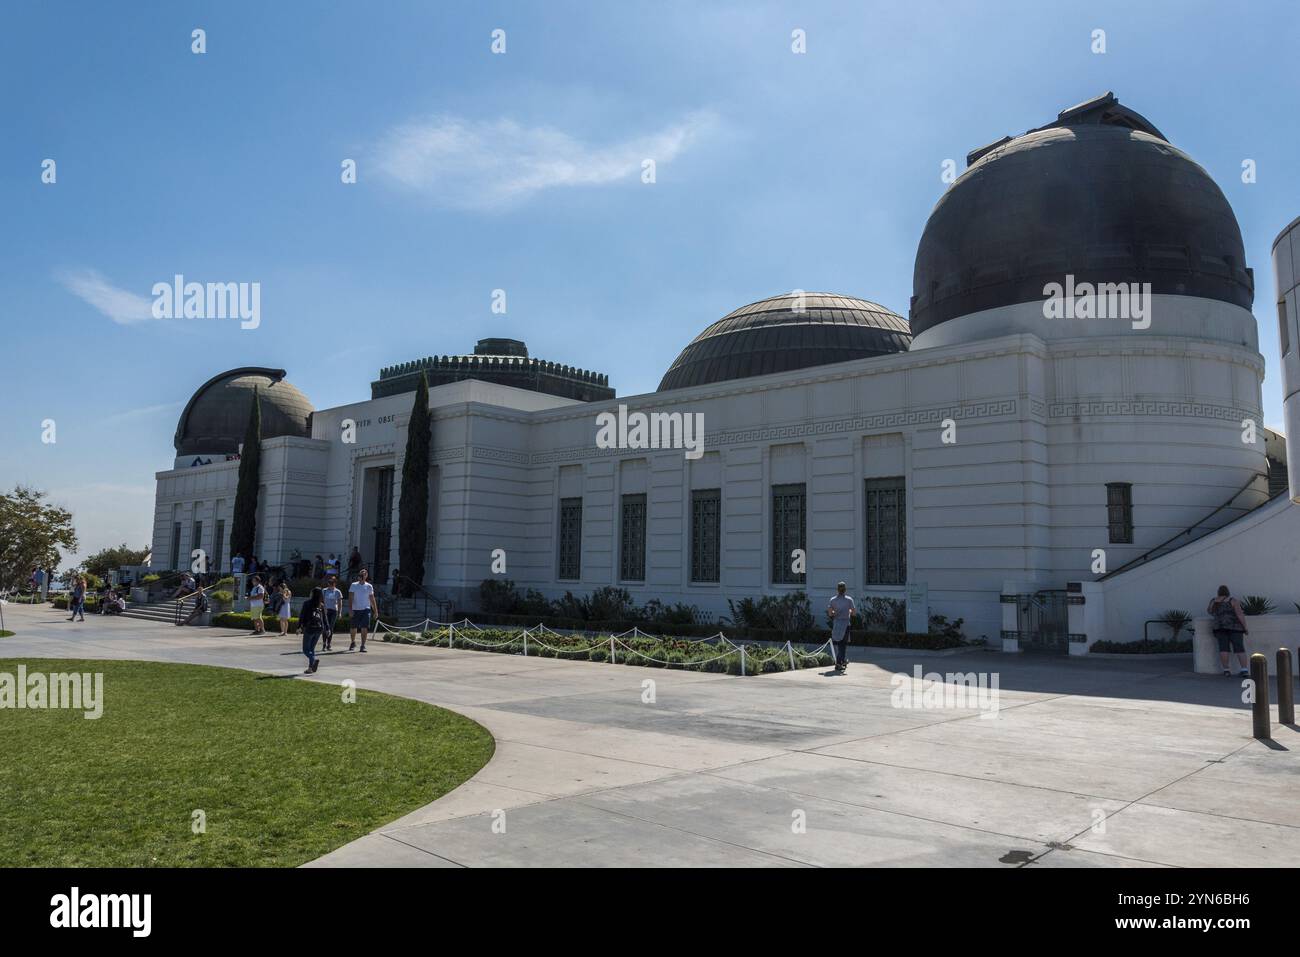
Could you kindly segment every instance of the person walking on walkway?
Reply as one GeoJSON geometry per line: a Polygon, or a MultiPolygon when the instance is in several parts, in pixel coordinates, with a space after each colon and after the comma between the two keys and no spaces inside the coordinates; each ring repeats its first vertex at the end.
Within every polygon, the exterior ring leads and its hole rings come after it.
{"type": "Polygon", "coordinates": [[[827,610],[832,622],[832,640],[835,658],[835,672],[842,674],[847,671],[847,648],[849,641],[849,630],[852,618],[857,614],[855,604],[852,598],[846,594],[846,583],[842,581],[837,584],[837,594],[828,602],[827,610]]]}
{"type": "Polygon", "coordinates": [[[299,621],[302,634],[303,653],[308,658],[308,666],[304,674],[313,674],[317,671],[319,660],[315,653],[316,645],[325,631],[325,615],[323,590],[319,587],[315,587],[301,609],[299,621]]]}
{"type": "Polygon", "coordinates": [[[356,637],[359,629],[361,635],[360,652],[366,652],[366,641],[372,617],[378,617],[374,587],[369,581],[368,570],[363,567],[358,570],[358,579],[349,586],[351,640],[349,651],[356,650],[356,637]]]}
{"type": "Polygon", "coordinates": [[[250,588],[248,594],[250,615],[252,622],[254,635],[264,634],[263,612],[266,602],[267,592],[259,575],[253,575],[250,588]]]}
{"type": "Polygon", "coordinates": [[[1244,636],[1248,631],[1244,613],[1238,600],[1232,597],[1226,584],[1218,588],[1217,596],[1211,600],[1206,612],[1211,616],[1213,633],[1218,643],[1221,664],[1224,676],[1230,676],[1230,653],[1236,652],[1238,659],[1240,677],[1249,675],[1244,643],[1244,636]]]}
{"type": "Polygon", "coordinates": [[[332,647],[332,638],[342,601],[342,593],[337,587],[337,578],[331,574],[327,587],[323,590],[324,612],[323,647],[324,651],[330,651],[332,647]]]}
{"type": "Polygon", "coordinates": [[[85,597],[88,582],[84,576],[79,576],[75,581],[70,598],[69,605],[71,612],[68,622],[78,618],[81,622],[85,621],[84,617],[85,597]]]}

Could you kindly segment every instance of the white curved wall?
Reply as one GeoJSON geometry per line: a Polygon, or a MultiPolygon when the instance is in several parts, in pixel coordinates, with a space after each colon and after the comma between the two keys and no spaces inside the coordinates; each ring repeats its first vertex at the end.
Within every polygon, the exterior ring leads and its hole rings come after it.
{"type": "MultiPolygon", "coordinates": [[[[1281,339],[1284,409],[1287,435],[1300,437],[1300,217],[1282,231],[1274,242],[1272,256],[1276,292],[1274,303],[1278,316],[1278,332],[1281,339]]],[[[1288,443],[1287,460],[1291,500],[1300,503],[1300,444],[1288,443]]]]}
{"type": "Polygon", "coordinates": [[[923,332],[914,338],[910,351],[984,341],[1009,334],[1030,333],[1048,342],[1065,339],[1090,338],[1131,338],[1135,343],[1143,338],[1172,337],[1228,344],[1258,355],[1258,333],[1255,318],[1250,311],[1227,303],[1194,297],[1161,294],[1150,296],[1150,325],[1146,328],[1134,328],[1132,321],[1123,319],[1048,318],[1044,316],[1044,302],[1036,301],[991,309],[948,320],[923,332]]]}

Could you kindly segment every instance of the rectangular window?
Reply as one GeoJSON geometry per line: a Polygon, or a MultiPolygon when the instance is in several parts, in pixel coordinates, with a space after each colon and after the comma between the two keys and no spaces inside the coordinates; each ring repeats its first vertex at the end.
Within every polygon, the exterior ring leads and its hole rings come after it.
{"type": "Polygon", "coordinates": [[[645,581],[645,571],[647,496],[643,494],[628,494],[622,496],[621,520],[620,579],[624,581],[645,581]]]}
{"type": "Polygon", "coordinates": [[[180,555],[181,522],[173,522],[170,563],[170,570],[178,570],[180,555]]]}
{"type": "Polygon", "coordinates": [[[580,580],[581,571],[582,498],[561,498],[560,504],[558,574],[560,580],[580,580]]]}
{"type": "MultiPolygon", "coordinates": [[[[202,535],[203,525],[202,521],[195,520],[193,524],[193,535],[191,543],[191,556],[194,549],[202,549],[202,535]]],[[[215,570],[210,567],[207,570],[215,570]]]]}
{"type": "Polygon", "coordinates": [[[1279,332],[1281,351],[1281,355],[1285,356],[1290,352],[1289,327],[1287,313],[1286,300],[1278,301],[1279,332]]]}
{"type": "Polygon", "coordinates": [[[215,521],[214,531],[213,552],[211,570],[216,571],[222,570],[222,566],[224,546],[224,534],[225,522],[222,518],[215,521]]]}
{"type": "Polygon", "coordinates": [[[772,581],[776,584],[801,584],[805,583],[804,561],[806,514],[806,487],[804,483],[772,486],[772,581]],[[793,570],[798,559],[800,571],[793,570]],[[796,550],[802,553],[798,556],[793,555],[796,550]]]}
{"type": "Polygon", "coordinates": [[[720,582],[721,489],[693,490],[691,501],[691,582],[720,582]]]}
{"type": "Polygon", "coordinates": [[[1109,542],[1115,544],[1133,544],[1132,486],[1130,483],[1106,483],[1109,536],[1109,542]]]}
{"type": "Polygon", "coordinates": [[[900,585],[906,583],[906,532],[905,481],[903,477],[866,479],[865,486],[866,564],[866,584],[900,585]]]}

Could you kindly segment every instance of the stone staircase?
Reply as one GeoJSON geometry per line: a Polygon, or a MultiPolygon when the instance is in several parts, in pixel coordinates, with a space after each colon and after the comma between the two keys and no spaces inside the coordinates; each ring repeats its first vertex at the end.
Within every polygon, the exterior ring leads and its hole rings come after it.
{"type": "Polygon", "coordinates": [[[426,604],[423,598],[392,598],[391,602],[392,612],[399,624],[414,624],[422,621],[427,616],[434,620],[439,620],[445,617],[447,613],[446,605],[440,608],[431,601],[426,604]]]}
{"type": "MultiPolygon", "coordinates": [[[[165,599],[148,603],[136,603],[128,602],[126,610],[121,617],[175,624],[175,600],[165,599]]],[[[186,613],[191,609],[192,605],[187,603],[186,613]]]]}

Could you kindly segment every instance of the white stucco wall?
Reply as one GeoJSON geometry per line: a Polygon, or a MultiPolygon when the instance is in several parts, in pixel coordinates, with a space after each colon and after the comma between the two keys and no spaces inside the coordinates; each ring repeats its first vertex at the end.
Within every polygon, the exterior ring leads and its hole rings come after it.
{"type": "MultiPolygon", "coordinates": [[[[725,615],[728,600],[787,592],[799,587],[771,583],[771,490],[774,483],[802,482],[808,493],[806,589],[819,606],[842,578],[856,595],[903,596],[903,586],[865,586],[864,480],[899,475],[906,480],[908,580],[928,585],[931,611],[965,619],[967,635],[998,640],[1003,625],[999,594],[1008,579],[1059,589],[1069,580],[1090,580],[1093,549],[1104,548],[1111,569],[1155,546],[1219,506],[1265,467],[1263,435],[1254,447],[1241,443],[1242,420],[1259,420],[1262,367],[1251,324],[1222,304],[1183,299],[1162,305],[1163,320],[1141,335],[1026,331],[1012,322],[1010,333],[987,339],[931,343],[912,352],[597,403],[580,403],[473,380],[432,388],[434,490],[428,587],[472,608],[496,547],[507,550],[507,578],[552,595],[622,584],[639,600],[683,601],[725,615]],[[681,450],[598,449],[596,416],[622,405],[633,411],[703,413],[706,438],[704,459],[687,461],[681,450]],[[722,487],[722,582],[689,582],[689,504],[691,488],[722,487]],[[648,504],[645,582],[618,579],[620,498],[627,492],[645,493],[648,504]],[[581,581],[557,581],[558,500],[576,494],[584,499],[581,581]],[[1105,483],[1133,484],[1134,543],[1121,546],[1108,541],[1105,483]],[[955,442],[943,442],[944,420],[955,425],[955,442]]],[[[347,551],[367,535],[366,469],[392,467],[398,487],[412,393],[315,412],[311,438],[264,442],[262,550],[271,561],[347,551]],[[344,420],[355,422],[355,442],[343,442],[344,420]]],[[[222,497],[231,506],[238,462],[160,472],[154,556],[168,555],[171,514],[180,510],[183,550],[194,511],[222,497]]],[[[1265,499],[1262,485],[1247,492],[1222,522],[1265,499]]],[[[1147,609],[1115,600],[1115,627],[1147,609]]],[[[397,558],[397,487],[393,489],[390,561],[397,558]]]]}

